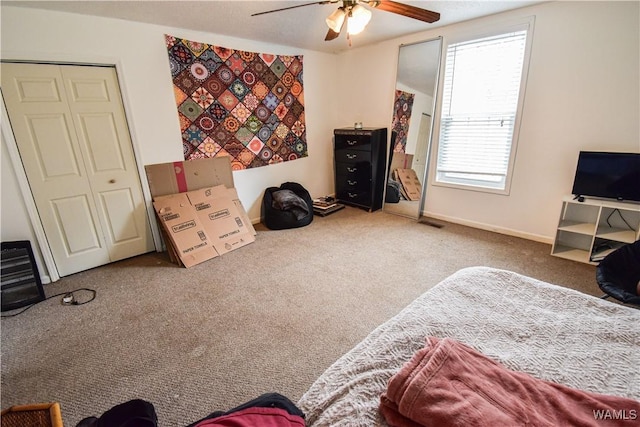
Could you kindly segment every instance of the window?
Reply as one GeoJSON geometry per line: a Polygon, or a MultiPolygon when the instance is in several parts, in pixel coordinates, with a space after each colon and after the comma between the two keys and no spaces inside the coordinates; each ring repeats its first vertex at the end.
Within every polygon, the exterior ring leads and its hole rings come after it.
{"type": "Polygon", "coordinates": [[[527,43],[528,28],[487,37],[451,44],[447,47],[442,96],[442,104],[436,172],[436,183],[474,187],[496,192],[508,193],[508,186],[515,149],[519,119],[518,112],[522,99],[527,43]]]}

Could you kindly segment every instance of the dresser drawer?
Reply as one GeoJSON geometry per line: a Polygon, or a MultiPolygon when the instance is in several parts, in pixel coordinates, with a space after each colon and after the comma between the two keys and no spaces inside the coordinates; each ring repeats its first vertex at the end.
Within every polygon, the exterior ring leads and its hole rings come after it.
{"type": "Polygon", "coordinates": [[[336,171],[336,175],[340,177],[347,178],[364,178],[371,179],[371,163],[367,162],[348,163],[344,162],[335,162],[336,171]]]}
{"type": "Polygon", "coordinates": [[[344,174],[336,174],[336,186],[338,191],[343,190],[369,190],[371,185],[371,177],[361,173],[348,173],[344,174]]]}
{"type": "Polygon", "coordinates": [[[337,189],[337,193],[336,195],[339,200],[352,204],[362,205],[367,207],[371,205],[372,200],[371,196],[371,192],[367,190],[363,190],[343,188],[339,186],[337,189]]]}
{"type": "Polygon", "coordinates": [[[371,155],[370,151],[359,150],[351,149],[340,149],[335,151],[335,162],[352,163],[358,163],[365,162],[370,164],[371,160],[371,155]]]}
{"type": "Polygon", "coordinates": [[[343,149],[350,149],[366,151],[371,151],[371,137],[368,135],[335,135],[335,147],[336,151],[343,149]]]}

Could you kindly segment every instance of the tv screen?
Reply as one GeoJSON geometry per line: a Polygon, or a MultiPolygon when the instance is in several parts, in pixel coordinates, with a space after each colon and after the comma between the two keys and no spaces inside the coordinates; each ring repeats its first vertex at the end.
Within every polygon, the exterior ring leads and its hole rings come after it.
{"type": "Polygon", "coordinates": [[[614,199],[625,201],[640,201],[640,153],[623,153],[580,151],[572,192],[576,196],[587,196],[614,199]]]}

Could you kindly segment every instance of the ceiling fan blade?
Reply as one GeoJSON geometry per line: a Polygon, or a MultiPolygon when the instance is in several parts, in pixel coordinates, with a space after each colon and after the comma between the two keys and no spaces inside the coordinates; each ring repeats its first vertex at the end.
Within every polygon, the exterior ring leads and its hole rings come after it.
{"type": "Polygon", "coordinates": [[[430,23],[436,22],[441,18],[439,13],[394,1],[386,0],[382,0],[380,1],[374,1],[368,2],[371,7],[382,10],[430,23]]]}
{"type": "Polygon", "coordinates": [[[337,32],[330,28],[329,29],[325,38],[325,41],[328,41],[336,39],[340,34],[344,28],[345,24],[346,26],[347,19],[344,19],[340,28],[338,32],[337,32]]]}
{"type": "Polygon", "coordinates": [[[324,1],[319,1],[308,3],[292,6],[276,9],[263,12],[260,12],[252,14],[251,16],[255,16],[267,14],[277,12],[283,11],[296,8],[304,7],[312,5],[321,5],[333,3],[335,3],[339,0],[328,0],[324,1]]]}
{"type": "Polygon", "coordinates": [[[334,40],[341,34],[338,32],[333,31],[335,30],[329,29],[324,40],[327,41],[334,40]]]}

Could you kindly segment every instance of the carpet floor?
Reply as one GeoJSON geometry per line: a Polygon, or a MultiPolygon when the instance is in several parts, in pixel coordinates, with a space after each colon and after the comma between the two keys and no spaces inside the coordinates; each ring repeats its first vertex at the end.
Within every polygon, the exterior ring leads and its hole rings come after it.
{"type": "MultiPolygon", "coordinates": [[[[138,397],[154,403],[162,427],[184,426],[216,410],[227,410],[267,392],[278,392],[296,402],[313,382],[330,365],[382,323],[441,280],[463,267],[486,266],[510,270],[596,296],[601,294],[595,282],[595,267],[550,256],[549,245],[448,223],[440,229],[380,211],[371,213],[349,207],[326,217],[316,217],[308,227],[273,232],[258,224],[255,243],[185,270],[169,262],[167,253],[150,253],[65,277],[44,287],[48,296],[84,287],[96,290],[96,299],[85,305],[62,306],[59,298],[51,298],[14,317],[1,319],[1,406],[59,401],[65,426],[75,426],[84,416],[99,415],[116,404],[138,397]]],[[[80,303],[89,293],[77,292],[80,303]]]]}

